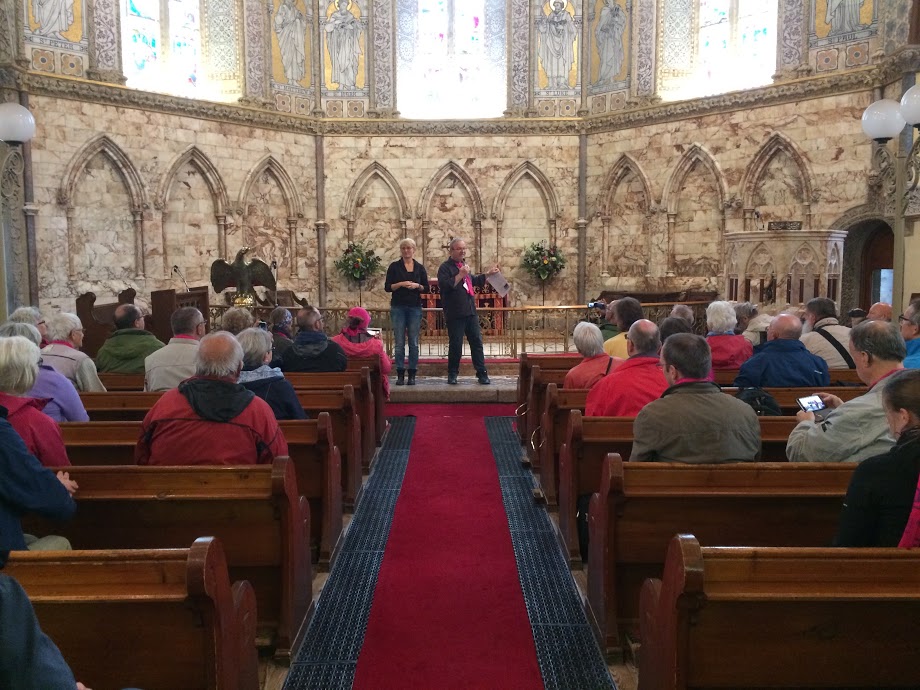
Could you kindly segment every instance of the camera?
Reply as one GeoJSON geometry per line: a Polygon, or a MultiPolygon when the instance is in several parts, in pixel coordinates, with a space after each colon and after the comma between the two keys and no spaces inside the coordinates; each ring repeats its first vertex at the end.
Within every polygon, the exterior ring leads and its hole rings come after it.
{"type": "Polygon", "coordinates": [[[604,301],[594,301],[587,304],[587,308],[602,309],[606,309],[607,305],[604,301]]]}

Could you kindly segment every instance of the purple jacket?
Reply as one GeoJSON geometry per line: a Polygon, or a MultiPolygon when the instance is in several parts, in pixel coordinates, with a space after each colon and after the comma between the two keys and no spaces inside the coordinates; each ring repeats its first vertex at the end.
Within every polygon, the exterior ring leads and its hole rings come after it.
{"type": "Polygon", "coordinates": [[[41,364],[34,386],[25,396],[49,400],[42,412],[58,422],[85,422],[90,420],[76,389],[70,380],[49,366],[41,364]]]}

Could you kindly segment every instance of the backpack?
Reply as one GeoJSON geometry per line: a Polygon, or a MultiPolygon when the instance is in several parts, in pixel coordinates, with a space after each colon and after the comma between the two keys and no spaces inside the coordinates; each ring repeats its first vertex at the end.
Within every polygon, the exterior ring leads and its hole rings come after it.
{"type": "Polygon", "coordinates": [[[774,396],[761,388],[757,387],[740,388],[734,397],[750,405],[758,416],[783,416],[783,411],[774,396]]]}

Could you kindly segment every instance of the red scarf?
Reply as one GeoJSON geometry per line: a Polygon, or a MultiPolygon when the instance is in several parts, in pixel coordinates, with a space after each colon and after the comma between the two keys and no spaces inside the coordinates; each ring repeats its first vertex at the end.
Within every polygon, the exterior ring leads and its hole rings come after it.
{"type": "Polygon", "coordinates": [[[920,482],[918,486],[914,499],[913,505],[905,530],[899,543],[899,548],[913,548],[920,547],[920,482]]]}

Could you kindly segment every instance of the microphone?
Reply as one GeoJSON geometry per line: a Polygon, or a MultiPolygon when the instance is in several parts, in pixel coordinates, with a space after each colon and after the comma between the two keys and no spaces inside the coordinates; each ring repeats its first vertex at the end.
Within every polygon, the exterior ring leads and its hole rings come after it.
{"type": "Polygon", "coordinates": [[[184,284],[186,291],[190,291],[190,288],[187,282],[179,268],[177,264],[172,267],[172,271],[178,275],[184,284]]]}

